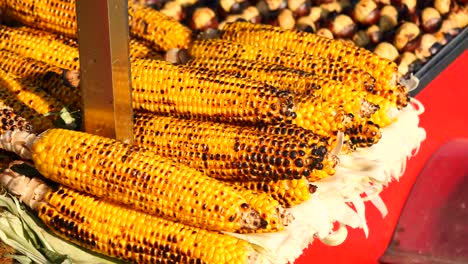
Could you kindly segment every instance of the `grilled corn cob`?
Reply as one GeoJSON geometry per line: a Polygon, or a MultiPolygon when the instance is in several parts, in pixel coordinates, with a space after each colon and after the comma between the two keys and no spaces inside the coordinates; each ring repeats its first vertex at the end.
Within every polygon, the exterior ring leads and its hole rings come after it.
{"type": "Polygon", "coordinates": [[[154,216],[130,209],[121,205],[78,192],[65,187],[60,187],[56,190],[52,189],[38,178],[27,178],[9,169],[0,174],[0,182],[12,193],[19,196],[21,200],[36,211],[40,219],[55,233],[61,237],[86,248],[109,256],[136,263],[234,263],[247,264],[259,262],[258,254],[248,242],[226,235],[201,229],[170,221],[154,216]]]}
{"type": "Polygon", "coordinates": [[[303,71],[287,68],[277,64],[265,63],[256,61],[240,59],[235,59],[216,57],[197,57],[190,60],[185,64],[201,70],[214,71],[221,73],[236,75],[245,78],[249,78],[266,83],[279,88],[300,91],[312,91],[316,89],[320,89],[320,87],[317,83],[317,76],[303,71]]]}
{"type": "Polygon", "coordinates": [[[33,26],[37,28],[56,33],[65,35],[72,38],[76,38],[77,30],[75,1],[51,0],[2,0],[2,10],[5,15],[28,26],[33,26]]]}
{"type": "Polygon", "coordinates": [[[62,41],[54,35],[24,27],[16,28],[8,27],[0,25],[0,49],[4,49],[16,53],[20,55],[38,60],[60,68],[71,70],[79,70],[79,54],[78,49],[62,41]]]}
{"type": "MultiPolygon", "coordinates": [[[[58,34],[62,34],[70,38],[76,39],[77,35],[76,5],[74,0],[2,0],[2,11],[10,17],[28,26],[34,27],[58,34]]],[[[128,3],[129,23],[131,35],[144,39],[157,49],[166,50],[172,48],[186,48],[190,42],[192,33],[190,30],[175,20],[153,9],[137,4],[133,4],[131,0],[128,3]]]]}
{"type": "Polygon", "coordinates": [[[149,7],[131,3],[133,1],[129,0],[129,23],[131,35],[142,39],[151,44],[151,46],[157,50],[166,51],[172,48],[187,48],[191,42],[192,34],[191,30],[181,24],[176,20],[161,13],[149,7]]]}
{"type": "Polygon", "coordinates": [[[261,46],[276,49],[289,51],[302,54],[308,54],[347,63],[363,69],[372,74],[372,76],[381,82],[386,83],[386,87],[391,87],[397,85],[398,72],[396,64],[389,60],[382,58],[367,50],[338,40],[333,40],[303,31],[283,29],[279,27],[261,24],[254,24],[246,22],[233,22],[225,25],[223,29],[222,38],[227,40],[261,46]]]}
{"type": "Polygon", "coordinates": [[[353,87],[360,87],[365,90],[371,91],[374,86],[375,80],[370,74],[357,67],[341,62],[336,62],[316,56],[301,54],[283,50],[278,50],[241,43],[237,43],[225,40],[213,39],[207,40],[197,40],[189,47],[188,52],[192,57],[198,58],[203,57],[232,58],[264,62],[274,64],[279,64],[283,66],[307,72],[334,80],[342,82],[353,87]]]}
{"type": "Polygon", "coordinates": [[[316,188],[314,185],[310,184],[306,178],[299,179],[288,180],[266,181],[253,181],[235,182],[234,184],[241,186],[248,189],[266,193],[276,200],[284,207],[291,207],[299,204],[303,202],[308,200],[311,196],[311,194],[315,192],[316,188]]]}
{"type": "Polygon", "coordinates": [[[81,99],[80,90],[75,87],[65,84],[67,83],[63,76],[63,71],[59,68],[55,67],[34,59],[29,58],[4,50],[0,50],[0,68],[9,73],[15,75],[23,80],[27,83],[37,86],[43,89],[52,96],[59,99],[67,106],[69,106],[73,109],[80,109],[81,99]]]}
{"type": "MultiPolygon", "coordinates": [[[[51,117],[42,115],[32,109],[24,103],[17,98],[16,98],[14,94],[4,87],[0,86],[0,105],[4,108],[9,108],[13,110],[17,114],[18,114],[31,125],[31,128],[26,130],[27,131],[41,132],[47,129],[53,128],[54,126],[53,122],[51,117]]],[[[14,128],[12,126],[4,128],[14,128]]]]}
{"type": "Polygon", "coordinates": [[[58,100],[47,93],[38,87],[36,87],[24,82],[19,78],[0,69],[0,86],[7,89],[9,92],[14,94],[16,98],[37,112],[42,115],[53,115],[53,119],[58,121],[63,121],[67,126],[76,127],[75,119],[70,114],[63,104],[58,100]]]}
{"type": "Polygon", "coordinates": [[[160,157],[152,152],[129,146],[113,140],[81,132],[59,129],[50,129],[37,137],[25,132],[8,132],[1,137],[1,144],[3,149],[14,151],[25,158],[31,157],[39,172],[49,179],[70,188],[131,206],[136,209],[191,225],[214,230],[232,231],[253,230],[263,227],[267,224],[251,206],[241,194],[228,185],[206,176],[198,171],[171,160],[160,157]]]}
{"type": "Polygon", "coordinates": [[[275,135],[258,131],[252,128],[236,126],[219,123],[189,120],[170,117],[163,117],[148,113],[137,113],[134,122],[134,133],[137,144],[150,147],[152,151],[163,156],[171,157],[183,163],[202,171],[208,175],[219,179],[241,181],[252,180],[257,181],[300,178],[304,176],[310,176],[314,169],[319,165],[327,153],[326,144],[318,139],[302,139],[290,137],[283,135],[275,135]]]}
{"type": "Polygon", "coordinates": [[[136,60],[132,63],[133,109],[141,109],[163,114],[169,114],[181,117],[194,117],[216,121],[230,122],[261,123],[287,122],[294,118],[293,106],[294,108],[293,97],[289,91],[279,90],[275,87],[266,84],[232,76],[200,71],[196,69],[180,65],[176,66],[163,61],[151,60],[136,60]]]}

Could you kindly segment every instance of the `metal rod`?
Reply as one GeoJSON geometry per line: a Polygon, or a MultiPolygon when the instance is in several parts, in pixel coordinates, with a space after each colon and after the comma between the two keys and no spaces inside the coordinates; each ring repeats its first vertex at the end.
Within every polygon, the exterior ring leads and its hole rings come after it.
{"type": "Polygon", "coordinates": [[[77,0],[76,5],[80,59],[81,79],[80,83],[82,92],[84,119],[84,128],[86,132],[117,139],[126,143],[133,143],[132,123],[133,116],[131,100],[131,89],[128,38],[128,0],[101,0],[97,1],[77,0]]]}

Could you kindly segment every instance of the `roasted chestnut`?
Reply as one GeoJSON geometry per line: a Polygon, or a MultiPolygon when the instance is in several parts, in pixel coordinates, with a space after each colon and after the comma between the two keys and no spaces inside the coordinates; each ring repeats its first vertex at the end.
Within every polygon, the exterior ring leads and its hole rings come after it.
{"type": "Polygon", "coordinates": [[[385,32],[390,30],[396,27],[398,23],[398,12],[396,8],[394,6],[390,5],[386,5],[381,9],[380,14],[379,26],[381,30],[381,31],[385,32]]]}
{"type": "Polygon", "coordinates": [[[360,0],[355,6],[354,8],[353,15],[356,20],[360,23],[364,25],[370,25],[375,23],[379,20],[380,16],[380,11],[377,5],[377,3],[372,0],[360,0]]]}
{"type": "Polygon", "coordinates": [[[331,25],[330,27],[332,32],[335,37],[340,38],[348,38],[352,37],[355,32],[356,28],[356,24],[355,23],[349,16],[342,14],[341,14],[337,16],[331,21],[331,25]]]}
{"type": "Polygon", "coordinates": [[[330,30],[326,28],[320,28],[316,33],[317,35],[331,39],[334,39],[333,33],[330,30]]]}
{"type": "Polygon", "coordinates": [[[286,8],[281,11],[278,16],[278,24],[281,28],[288,29],[292,29],[294,28],[296,23],[295,19],[291,10],[286,8]]]}
{"type": "Polygon", "coordinates": [[[404,23],[400,25],[395,34],[394,44],[397,49],[401,51],[412,51],[417,47],[419,39],[420,31],[419,27],[415,24],[411,22],[404,22],[404,23]]]}
{"type": "Polygon", "coordinates": [[[311,4],[310,0],[288,0],[287,3],[288,8],[292,11],[295,17],[300,17],[305,16],[309,14],[311,8],[311,4]]]}
{"type": "Polygon", "coordinates": [[[216,14],[212,9],[205,7],[199,7],[194,10],[190,23],[191,28],[197,30],[203,31],[209,28],[217,28],[218,24],[218,20],[217,19],[216,14]]]}
{"type": "Polygon", "coordinates": [[[437,9],[431,7],[427,7],[422,11],[421,16],[421,25],[424,31],[430,33],[436,32],[440,27],[442,23],[442,19],[440,14],[437,10],[437,9]]]}
{"type": "Polygon", "coordinates": [[[421,36],[421,39],[418,46],[415,50],[414,52],[417,58],[422,61],[424,62],[430,57],[438,51],[437,40],[435,36],[431,34],[427,33],[421,36]]]}
{"type": "Polygon", "coordinates": [[[381,42],[375,47],[374,52],[375,53],[381,57],[384,58],[394,61],[399,57],[399,53],[395,46],[390,43],[386,42],[381,42]]]}

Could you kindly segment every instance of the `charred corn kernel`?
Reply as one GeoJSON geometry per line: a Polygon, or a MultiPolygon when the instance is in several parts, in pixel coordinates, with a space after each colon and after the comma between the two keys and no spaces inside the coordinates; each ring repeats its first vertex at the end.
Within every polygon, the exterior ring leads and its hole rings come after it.
{"type": "Polygon", "coordinates": [[[351,142],[353,146],[358,147],[369,147],[378,142],[382,135],[379,127],[370,121],[366,121],[368,122],[358,124],[347,130],[346,133],[348,135],[351,142]]]}
{"type": "Polygon", "coordinates": [[[326,145],[318,139],[313,146],[313,139],[302,139],[281,135],[270,134],[248,127],[237,126],[220,123],[181,119],[172,117],[163,117],[148,113],[141,113],[137,112],[134,121],[134,133],[137,144],[149,147],[158,154],[173,158],[182,163],[202,171],[208,175],[215,178],[232,181],[243,181],[252,180],[256,181],[299,178],[310,175],[312,170],[317,167],[326,154],[326,145]]]}
{"type": "Polygon", "coordinates": [[[286,207],[291,207],[299,204],[309,199],[316,188],[314,185],[310,184],[306,178],[299,179],[288,180],[266,181],[257,181],[237,182],[234,184],[242,186],[247,189],[266,193],[273,198],[278,201],[281,206],[286,207]]]}
{"type": "Polygon", "coordinates": [[[187,48],[191,42],[192,34],[191,30],[172,18],[167,16],[162,13],[151,8],[138,4],[134,4],[129,1],[129,23],[131,35],[142,39],[148,42],[157,50],[166,51],[172,48],[187,48]]]}
{"type": "Polygon", "coordinates": [[[252,230],[266,226],[264,221],[240,193],[223,183],[204,175],[198,171],[171,160],[163,158],[148,151],[125,145],[117,141],[81,132],[59,129],[50,129],[29,143],[34,163],[40,173],[51,180],[77,190],[125,204],[139,210],[191,225],[214,230],[235,231],[244,230],[252,230]]]}
{"type": "Polygon", "coordinates": [[[14,109],[6,105],[0,99],[0,133],[4,133],[5,131],[12,130],[18,130],[23,131],[32,132],[32,127],[30,123],[23,117],[15,112],[14,109]]]}
{"type": "Polygon", "coordinates": [[[31,130],[37,132],[43,132],[43,131],[54,127],[51,117],[47,117],[40,114],[29,107],[24,103],[17,98],[16,98],[14,94],[7,89],[0,85],[0,105],[3,107],[7,107],[13,109],[14,112],[18,114],[28,122],[32,126],[31,130]]]}
{"type": "Polygon", "coordinates": [[[25,28],[26,27],[13,28],[0,25],[0,49],[4,49],[20,55],[38,60],[60,68],[72,70],[79,70],[79,53],[77,47],[70,46],[52,35],[44,32],[25,28]]]}
{"type": "Polygon", "coordinates": [[[59,68],[55,67],[34,59],[29,58],[4,50],[0,50],[0,68],[9,73],[15,75],[23,80],[27,83],[37,86],[43,89],[52,96],[59,99],[61,101],[67,106],[69,106],[73,109],[80,109],[81,99],[80,90],[75,87],[67,86],[62,75],[63,71],[59,68]]]}
{"type": "Polygon", "coordinates": [[[169,114],[181,117],[194,117],[207,120],[229,122],[258,123],[290,122],[294,117],[293,109],[294,105],[291,93],[266,84],[230,75],[224,75],[211,72],[202,71],[182,65],[173,65],[164,61],[150,60],[136,60],[132,63],[133,109],[141,109],[161,114],[169,114]]]}
{"type": "Polygon", "coordinates": [[[138,211],[130,208],[85,194],[62,186],[55,190],[46,185],[36,178],[31,179],[9,170],[0,174],[1,179],[10,192],[20,195],[20,199],[36,211],[39,217],[54,233],[63,238],[93,251],[134,263],[228,263],[251,264],[260,262],[258,254],[248,242],[228,235],[197,228],[174,222],[138,211]],[[20,179],[22,184],[11,184],[20,179]],[[33,195],[36,199],[27,199],[33,195]]]}
{"type": "Polygon", "coordinates": [[[294,219],[293,215],[282,207],[279,202],[272,197],[268,194],[264,192],[253,191],[243,187],[239,185],[233,185],[233,187],[242,194],[248,201],[259,213],[261,217],[265,220],[267,224],[265,228],[255,230],[255,232],[260,233],[271,232],[275,232],[283,230],[285,226],[289,225],[294,219]]]}
{"type": "Polygon", "coordinates": [[[313,181],[324,178],[335,174],[335,168],[338,163],[338,159],[335,154],[331,153],[331,152],[337,143],[337,135],[332,135],[329,137],[323,137],[316,134],[309,130],[294,124],[277,124],[268,126],[256,127],[257,130],[263,133],[269,133],[283,135],[288,135],[288,136],[307,140],[306,142],[313,148],[312,154],[316,155],[318,163],[307,178],[308,179],[313,181]]]}
{"type": "Polygon", "coordinates": [[[162,56],[150,47],[141,41],[132,38],[131,40],[130,38],[129,44],[130,58],[133,59],[139,58],[140,59],[158,59],[162,60],[163,58],[162,56]]]}
{"type": "Polygon", "coordinates": [[[362,89],[370,91],[373,90],[375,79],[367,72],[359,68],[347,63],[333,61],[315,56],[304,54],[300,54],[284,50],[277,50],[264,47],[256,46],[243,43],[237,43],[226,40],[212,39],[208,40],[197,40],[189,47],[188,51],[191,56],[197,58],[206,57],[210,57],[230,59],[234,58],[276,64],[328,78],[355,87],[362,87],[362,89]]]}
{"type": "Polygon", "coordinates": [[[321,37],[315,34],[297,30],[290,30],[263,24],[255,24],[244,22],[235,22],[226,25],[223,29],[222,38],[228,40],[237,42],[248,43],[271,48],[290,51],[303,54],[303,53],[321,57],[338,61],[342,61],[363,69],[372,74],[375,78],[391,87],[396,85],[398,75],[397,72],[397,65],[391,61],[380,57],[365,49],[336,40],[321,37]]]}
{"type": "Polygon", "coordinates": [[[51,0],[3,0],[3,7],[2,11],[9,17],[26,25],[52,32],[65,35],[69,37],[76,38],[77,30],[76,18],[75,1],[51,0]]]}

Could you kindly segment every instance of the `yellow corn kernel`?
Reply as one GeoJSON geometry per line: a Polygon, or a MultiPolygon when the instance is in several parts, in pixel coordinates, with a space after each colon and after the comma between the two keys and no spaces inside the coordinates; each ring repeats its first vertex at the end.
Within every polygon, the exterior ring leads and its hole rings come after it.
{"type": "Polygon", "coordinates": [[[162,114],[168,114],[180,117],[193,117],[200,119],[215,121],[245,123],[268,123],[287,122],[294,118],[293,108],[294,104],[291,92],[278,89],[266,84],[230,75],[224,75],[211,72],[202,71],[182,65],[173,65],[164,61],[152,60],[136,60],[132,63],[133,109],[140,109],[162,114]]]}
{"type": "Polygon", "coordinates": [[[153,151],[160,155],[173,158],[180,162],[197,169],[212,177],[229,181],[259,181],[300,178],[310,175],[315,168],[319,166],[327,153],[327,144],[320,137],[310,138],[302,138],[266,132],[249,127],[245,127],[213,122],[190,120],[171,117],[165,117],[147,113],[135,112],[134,129],[135,140],[138,145],[148,147],[153,151]]]}
{"type": "Polygon", "coordinates": [[[246,230],[254,230],[265,226],[265,222],[251,206],[241,194],[228,185],[206,176],[194,169],[185,166],[172,160],[163,158],[149,151],[126,145],[114,140],[75,131],[59,129],[50,129],[34,139],[29,139],[26,144],[31,151],[33,161],[39,172],[47,178],[71,188],[127,205],[139,210],[191,225],[206,228],[212,230],[235,231],[246,230]]]}
{"type": "Polygon", "coordinates": [[[73,109],[81,109],[81,99],[80,90],[70,85],[65,85],[66,82],[63,77],[63,71],[59,68],[55,67],[34,59],[29,58],[4,50],[0,50],[0,68],[9,73],[15,75],[25,82],[32,85],[42,88],[52,96],[63,102],[67,107],[69,106],[73,109]]]}

